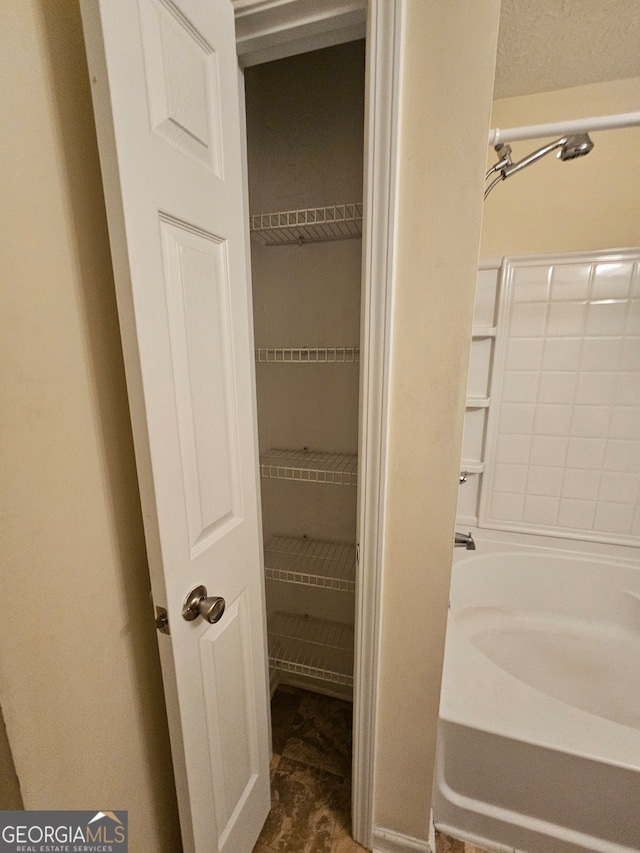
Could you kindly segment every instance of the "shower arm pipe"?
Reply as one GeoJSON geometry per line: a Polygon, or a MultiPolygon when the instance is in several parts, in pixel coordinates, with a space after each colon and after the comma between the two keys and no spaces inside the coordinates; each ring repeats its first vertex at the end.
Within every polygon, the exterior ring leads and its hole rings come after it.
{"type": "Polygon", "coordinates": [[[489,131],[488,145],[494,145],[530,139],[561,135],[564,136],[640,125],[640,111],[620,114],[607,115],[561,122],[526,126],[507,129],[494,128],[489,131]]]}
{"type": "Polygon", "coordinates": [[[503,180],[505,179],[504,175],[500,174],[491,182],[484,192],[484,200],[486,200],[489,194],[494,187],[503,180]]]}

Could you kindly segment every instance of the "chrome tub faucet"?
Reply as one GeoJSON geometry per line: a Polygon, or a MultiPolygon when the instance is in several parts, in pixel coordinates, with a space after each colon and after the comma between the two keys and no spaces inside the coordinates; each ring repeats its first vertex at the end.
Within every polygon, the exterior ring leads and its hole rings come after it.
{"type": "Polygon", "coordinates": [[[475,550],[476,546],[473,538],[471,533],[465,534],[455,532],[454,547],[463,547],[469,550],[475,550]]]}

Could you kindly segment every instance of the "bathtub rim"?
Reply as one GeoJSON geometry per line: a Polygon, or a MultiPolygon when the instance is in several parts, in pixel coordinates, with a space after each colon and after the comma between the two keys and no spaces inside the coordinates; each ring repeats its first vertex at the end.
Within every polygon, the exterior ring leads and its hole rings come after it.
{"type": "Polygon", "coordinates": [[[486,554],[507,552],[520,553],[542,553],[553,555],[579,556],[584,559],[595,561],[610,560],[627,565],[640,566],[640,545],[615,544],[554,537],[539,533],[521,533],[481,527],[461,521],[456,524],[456,530],[472,533],[477,548],[472,553],[460,548],[454,549],[453,566],[465,560],[486,554]]]}
{"type": "MultiPolygon", "coordinates": [[[[597,761],[602,761],[621,768],[640,771],[640,731],[573,706],[543,692],[505,671],[482,652],[466,637],[450,610],[448,614],[440,707],[440,717],[462,725],[597,761]],[[513,697],[507,713],[502,697],[506,695],[513,697]],[[637,763],[630,762],[631,755],[639,756],[637,763]],[[487,684],[491,684],[493,689],[487,690],[487,684]]],[[[489,563],[491,557],[502,556],[523,559],[529,556],[544,556],[573,561],[578,559],[596,565],[611,564],[640,574],[638,560],[584,552],[538,548],[534,551],[526,550],[477,551],[453,563],[452,573],[489,563]]]]}

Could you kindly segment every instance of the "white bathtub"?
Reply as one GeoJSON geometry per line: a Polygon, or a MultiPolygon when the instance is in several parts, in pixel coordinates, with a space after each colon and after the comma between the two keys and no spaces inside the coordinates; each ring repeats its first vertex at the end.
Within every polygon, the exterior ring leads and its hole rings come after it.
{"type": "Polygon", "coordinates": [[[438,735],[433,811],[436,828],[491,850],[536,853],[629,853],[640,850],[640,566],[635,562],[603,562],[580,556],[521,552],[477,554],[454,564],[438,735]]]}

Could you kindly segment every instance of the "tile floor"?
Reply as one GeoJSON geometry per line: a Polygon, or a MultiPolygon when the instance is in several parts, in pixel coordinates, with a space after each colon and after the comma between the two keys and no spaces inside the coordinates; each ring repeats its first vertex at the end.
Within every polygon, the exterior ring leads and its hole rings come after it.
{"type": "MultiPolygon", "coordinates": [[[[273,757],[271,767],[272,807],[253,853],[366,853],[365,849],[351,839],[351,744],[352,708],[351,703],[283,685],[276,690],[271,703],[273,742],[273,757]]],[[[486,853],[478,848],[438,834],[436,853],[486,853]]]]}
{"type": "Polygon", "coordinates": [[[366,853],[350,836],[352,707],[350,703],[282,685],[276,691],[272,700],[273,758],[271,768],[272,808],[253,853],[366,853]]]}
{"type": "Polygon", "coordinates": [[[441,833],[436,832],[436,853],[488,853],[488,852],[472,844],[459,841],[441,833]]]}

